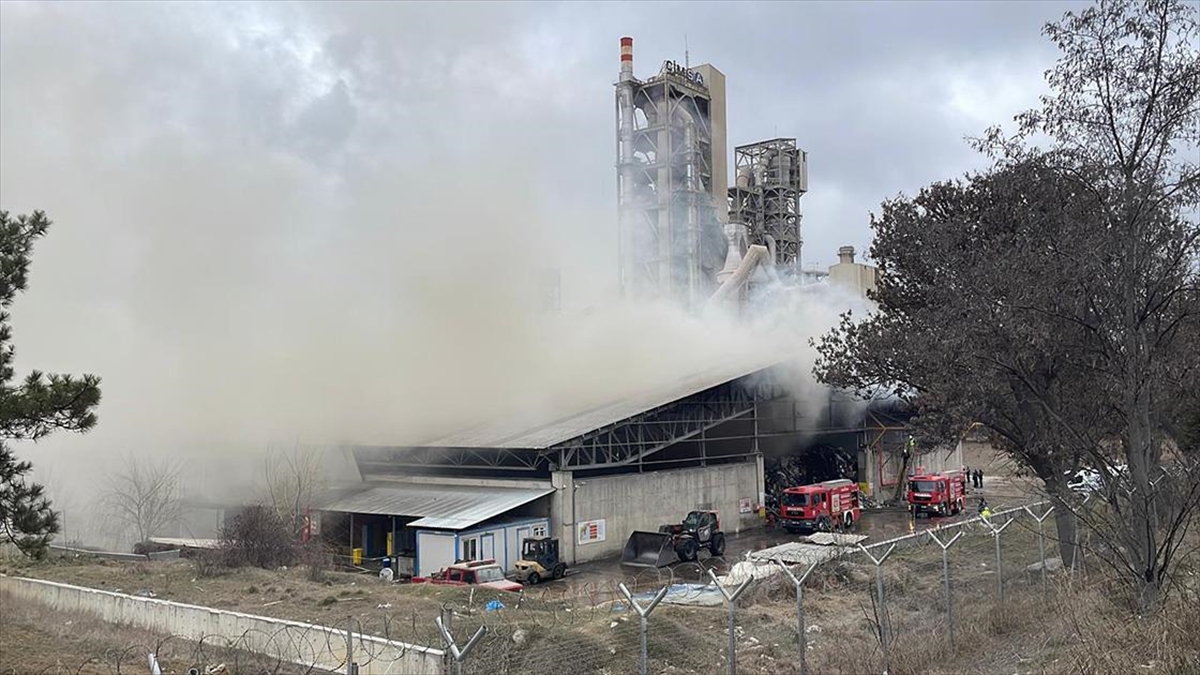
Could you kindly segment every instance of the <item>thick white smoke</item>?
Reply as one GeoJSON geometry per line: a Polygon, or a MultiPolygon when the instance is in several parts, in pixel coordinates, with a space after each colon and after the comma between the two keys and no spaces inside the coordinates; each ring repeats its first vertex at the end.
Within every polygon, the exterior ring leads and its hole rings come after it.
{"type": "MultiPolygon", "coordinates": [[[[469,424],[514,417],[539,422],[621,399],[723,361],[775,355],[795,361],[799,374],[812,364],[807,340],[832,325],[845,303],[798,294],[752,322],[693,316],[665,304],[619,302],[615,295],[615,210],[573,197],[583,191],[600,193],[604,204],[615,204],[611,184],[610,90],[600,91],[594,143],[567,126],[547,136],[584,149],[587,175],[554,175],[515,150],[547,137],[544,128],[532,139],[522,109],[482,111],[409,98],[368,100],[378,82],[401,75],[330,66],[337,44],[322,51],[289,32],[267,40],[253,30],[227,35],[222,21],[110,7],[104,11],[6,3],[0,47],[0,206],[16,214],[43,208],[56,223],[34,254],[29,289],[12,311],[18,374],[35,367],[52,372],[94,373],[104,378],[99,427],[87,435],[58,435],[18,450],[35,461],[61,505],[93,503],[97,478],[124,452],[193,459],[190,477],[210,474],[232,484],[259,470],[258,453],[273,445],[418,442],[469,424]],[[547,267],[563,270],[564,311],[547,314],[539,310],[541,271],[547,267]],[[456,135],[421,132],[451,114],[456,135]],[[107,11],[123,11],[119,32],[107,11]]],[[[403,80],[394,91],[439,94],[426,80],[403,80]]]]}

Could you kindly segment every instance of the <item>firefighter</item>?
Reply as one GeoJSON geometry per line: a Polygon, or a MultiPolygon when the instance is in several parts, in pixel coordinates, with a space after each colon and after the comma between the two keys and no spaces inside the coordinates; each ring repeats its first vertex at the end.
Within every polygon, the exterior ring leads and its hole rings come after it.
{"type": "Polygon", "coordinates": [[[979,513],[981,517],[985,519],[989,519],[992,513],[986,499],[981,498],[979,506],[979,513]]]}

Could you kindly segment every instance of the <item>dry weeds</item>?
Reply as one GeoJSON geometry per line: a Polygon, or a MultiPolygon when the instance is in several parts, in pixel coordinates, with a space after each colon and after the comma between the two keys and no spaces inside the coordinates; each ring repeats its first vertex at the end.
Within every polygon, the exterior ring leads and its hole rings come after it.
{"type": "MultiPolygon", "coordinates": [[[[1182,583],[1162,612],[1146,618],[1129,615],[1121,584],[1093,570],[1087,575],[1052,574],[1043,589],[1039,572],[1025,567],[1037,558],[1037,535],[1028,524],[1014,523],[1001,539],[1006,601],[996,600],[994,540],[984,529],[971,529],[952,550],[951,571],[954,587],[955,646],[951,647],[946,629],[940,551],[932,546],[897,551],[884,567],[892,674],[979,674],[1200,675],[1200,578],[1195,559],[1185,561],[1182,583]]],[[[619,674],[636,672],[638,647],[637,617],[606,602],[593,603],[589,598],[556,598],[553,584],[517,603],[515,595],[420,585],[384,585],[367,576],[330,572],[323,583],[309,582],[305,570],[243,570],[200,580],[187,562],[123,563],[75,560],[12,571],[68,582],[135,593],[151,589],[161,598],[339,626],[348,618],[359,618],[370,631],[418,644],[441,646],[432,622],[446,604],[454,609],[455,633],[463,638],[485,621],[494,631],[468,663],[468,673],[548,675],[565,671],[619,674]],[[492,598],[505,602],[507,609],[490,613],[484,606],[492,598]]],[[[883,657],[878,640],[874,566],[844,560],[818,567],[804,593],[812,673],[851,674],[883,672],[883,657]]],[[[793,588],[779,577],[759,581],[736,614],[739,672],[752,675],[795,672],[798,646],[793,588]]],[[[726,610],[662,605],[650,619],[650,672],[704,675],[725,671],[726,610]]]]}

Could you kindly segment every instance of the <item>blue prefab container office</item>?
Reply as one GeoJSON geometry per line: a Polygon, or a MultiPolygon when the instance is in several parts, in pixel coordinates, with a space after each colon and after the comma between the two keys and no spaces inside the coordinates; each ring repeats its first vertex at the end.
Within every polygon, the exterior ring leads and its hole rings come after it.
{"type": "Polygon", "coordinates": [[[509,571],[520,558],[521,545],[525,539],[548,536],[550,522],[549,518],[541,517],[493,523],[458,532],[447,530],[416,530],[416,553],[414,563],[414,576],[427,576],[459,560],[472,560],[495,559],[504,570],[509,571]]]}
{"type": "MultiPolygon", "coordinates": [[[[328,522],[335,514],[345,518],[346,528],[336,527],[346,538],[339,543],[360,550],[365,561],[391,557],[398,573],[426,576],[460,560],[479,560],[493,558],[508,572],[519,558],[522,541],[527,538],[548,536],[550,525],[549,495],[555,491],[547,484],[527,484],[521,487],[388,482],[379,481],[344,490],[326,500],[319,508],[328,522]]],[[[327,521],[322,530],[332,532],[327,521]]]]}

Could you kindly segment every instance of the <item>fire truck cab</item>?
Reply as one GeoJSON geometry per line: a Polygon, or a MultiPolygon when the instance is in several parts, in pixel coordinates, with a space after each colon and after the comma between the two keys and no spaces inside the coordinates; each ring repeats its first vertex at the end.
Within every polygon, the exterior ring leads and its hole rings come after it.
{"type": "Polygon", "coordinates": [[[940,516],[956,515],[964,509],[966,477],[961,471],[955,471],[929,474],[919,470],[909,480],[906,500],[913,515],[924,513],[940,516]]]}
{"type": "Polygon", "coordinates": [[[829,531],[835,529],[850,529],[861,517],[858,487],[853,481],[846,479],[837,479],[809,485],[784,489],[780,501],[779,522],[786,530],[793,533],[800,530],[819,531],[829,531]]]}

